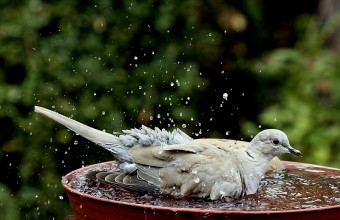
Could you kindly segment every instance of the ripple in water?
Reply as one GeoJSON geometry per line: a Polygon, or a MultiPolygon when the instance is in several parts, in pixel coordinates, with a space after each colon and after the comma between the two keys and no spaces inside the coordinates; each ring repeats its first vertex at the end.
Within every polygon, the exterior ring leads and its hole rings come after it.
{"type": "Polygon", "coordinates": [[[120,188],[108,184],[100,183],[84,178],[85,174],[91,170],[111,171],[115,169],[115,163],[104,163],[94,167],[86,168],[69,176],[62,179],[68,186],[81,193],[91,195],[99,198],[115,200],[125,202],[174,208],[188,208],[212,210],[238,210],[261,211],[271,211],[290,210],[325,207],[336,205],[340,205],[340,195],[339,184],[340,180],[339,171],[325,169],[321,167],[303,167],[296,166],[293,170],[292,167],[287,167],[287,171],[275,172],[267,173],[262,181],[258,193],[237,199],[226,198],[216,201],[212,201],[208,199],[190,198],[173,198],[169,196],[160,194],[146,194],[142,195],[120,188]]]}

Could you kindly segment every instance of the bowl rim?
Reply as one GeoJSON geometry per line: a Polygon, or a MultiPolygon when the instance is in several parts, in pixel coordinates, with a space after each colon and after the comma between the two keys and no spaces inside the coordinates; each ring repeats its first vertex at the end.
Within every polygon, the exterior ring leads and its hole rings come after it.
{"type": "MultiPolygon", "coordinates": [[[[79,197],[106,203],[118,205],[122,205],[141,208],[145,209],[149,209],[153,211],[160,211],[183,212],[191,212],[205,214],[239,214],[246,215],[250,214],[252,215],[257,214],[261,215],[266,214],[266,215],[273,214],[302,213],[309,212],[321,211],[335,209],[340,209],[340,204],[338,205],[329,206],[314,208],[299,209],[289,210],[261,210],[257,211],[249,210],[227,210],[205,209],[185,208],[181,208],[151,205],[147,205],[114,200],[110,199],[101,198],[90,195],[83,193],[77,191],[68,186],[66,182],[67,177],[72,175],[84,169],[90,169],[99,165],[108,164],[113,164],[117,161],[108,161],[106,162],[98,163],[79,168],[70,172],[63,177],[61,182],[64,189],[68,192],[75,194],[79,197]]],[[[299,162],[286,161],[282,161],[287,170],[292,169],[292,167],[297,167],[306,168],[311,167],[316,168],[320,168],[329,170],[338,171],[340,176],[340,169],[336,168],[319,165],[312,164],[299,162]]]]}

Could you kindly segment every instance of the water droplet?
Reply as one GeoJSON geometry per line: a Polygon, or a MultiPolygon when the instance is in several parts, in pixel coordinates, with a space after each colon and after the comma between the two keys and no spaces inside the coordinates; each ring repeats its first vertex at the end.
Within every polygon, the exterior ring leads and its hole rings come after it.
{"type": "Polygon", "coordinates": [[[182,128],[186,128],[188,126],[186,124],[182,124],[182,128]]]}
{"type": "Polygon", "coordinates": [[[76,139],[74,142],[74,145],[77,145],[78,143],[78,141],[76,139]]]}
{"type": "Polygon", "coordinates": [[[180,83],[177,79],[176,82],[177,86],[180,86],[180,83]]]}
{"type": "Polygon", "coordinates": [[[62,200],[64,199],[63,196],[59,196],[59,199],[62,200]]]}
{"type": "Polygon", "coordinates": [[[136,56],[134,56],[134,60],[137,60],[139,58],[136,56]]]}
{"type": "Polygon", "coordinates": [[[102,115],[105,115],[107,113],[104,111],[102,111],[102,115]]]}
{"type": "Polygon", "coordinates": [[[195,184],[196,183],[199,183],[200,181],[200,179],[198,177],[194,179],[195,184]]]}
{"type": "Polygon", "coordinates": [[[223,94],[223,99],[227,100],[228,96],[228,94],[226,93],[223,94]]]}

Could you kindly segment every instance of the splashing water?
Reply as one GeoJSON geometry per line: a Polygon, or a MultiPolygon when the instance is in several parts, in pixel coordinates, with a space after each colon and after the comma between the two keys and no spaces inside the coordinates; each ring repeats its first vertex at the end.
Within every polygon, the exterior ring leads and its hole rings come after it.
{"type": "Polygon", "coordinates": [[[228,98],[228,94],[226,93],[223,94],[223,99],[227,100],[228,98]]]}
{"type": "MultiPolygon", "coordinates": [[[[236,210],[269,211],[292,210],[300,209],[326,207],[336,205],[340,205],[340,173],[337,169],[332,172],[328,172],[328,170],[321,167],[314,167],[296,166],[295,169],[289,169],[286,171],[267,173],[261,183],[258,193],[242,197],[237,199],[223,198],[214,202],[209,199],[191,198],[193,197],[181,198],[174,198],[170,196],[162,194],[138,194],[115,186],[86,179],[85,174],[91,170],[102,171],[111,171],[116,169],[115,162],[108,162],[87,167],[80,171],[64,177],[63,180],[67,185],[78,192],[94,196],[100,198],[140,204],[176,208],[189,208],[213,210],[236,210]]],[[[197,177],[194,182],[202,182],[197,177]]]]}

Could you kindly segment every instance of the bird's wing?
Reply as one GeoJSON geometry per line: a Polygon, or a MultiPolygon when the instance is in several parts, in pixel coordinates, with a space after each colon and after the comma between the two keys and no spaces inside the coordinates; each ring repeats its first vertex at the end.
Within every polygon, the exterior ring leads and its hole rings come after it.
{"type": "Polygon", "coordinates": [[[200,197],[205,197],[210,195],[213,188],[226,183],[230,184],[231,190],[227,191],[232,197],[235,190],[236,195],[241,194],[242,188],[240,173],[237,166],[234,163],[233,155],[234,155],[233,149],[223,149],[201,141],[196,142],[192,141],[187,144],[159,146],[150,146],[146,148],[136,146],[130,149],[129,153],[133,161],[137,164],[138,176],[143,179],[156,186],[159,186],[161,190],[171,194],[184,196],[191,195],[196,195],[200,197]]]}
{"type": "Polygon", "coordinates": [[[145,147],[138,145],[135,146],[130,149],[129,153],[134,163],[147,166],[160,167],[158,168],[167,167],[174,164],[173,163],[181,158],[186,155],[194,154],[196,155],[201,153],[208,148],[211,147],[209,144],[201,143],[190,142],[187,144],[164,145],[156,145],[145,147]]]}
{"type": "Polygon", "coordinates": [[[135,192],[148,193],[153,193],[158,192],[159,188],[155,187],[147,182],[141,179],[134,173],[129,174],[120,172],[119,171],[105,172],[95,171],[91,171],[87,173],[86,177],[90,179],[98,181],[102,183],[110,184],[124,188],[135,192]]]}

